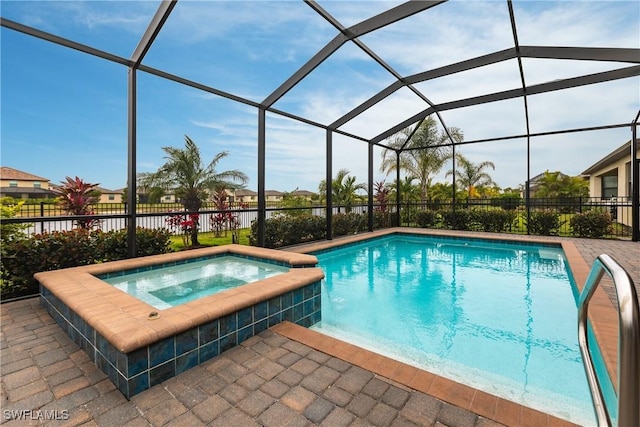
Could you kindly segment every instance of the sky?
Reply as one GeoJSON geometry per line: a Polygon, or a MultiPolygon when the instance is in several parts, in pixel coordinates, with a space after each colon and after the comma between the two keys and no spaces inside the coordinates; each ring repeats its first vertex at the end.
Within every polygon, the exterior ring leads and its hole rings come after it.
{"type": "MultiPolygon", "coordinates": [[[[1,111],[0,164],[50,179],[54,184],[74,175],[111,190],[127,186],[127,67],[25,35],[3,27],[0,31],[1,111]]],[[[337,34],[336,29],[301,1],[179,1],[142,63],[254,102],[263,101],[337,34]]],[[[256,108],[138,71],[137,172],[155,172],[164,162],[164,146],[183,147],[185,134],[196,142],[206,162],[222,151],[229,152],[217,165],[217,171],[240,170],[250,176],[246,188],[257,191],[257,150],[258,116],[256,108]]],[[[404,77],[514,46],[506,0],[486,1],[450,1],[361,37],[361,41],[404,77]]],[[[129,59],[160,3],[156,1],[1,1],[1,17],[129,59]]],[[[640,48],[640,2],[634,1],[513,1],[519,45],[640,48]]],[[[274,104],[274,108],[327,125],[395,81],[394,77],[349,41],[274,104]]],[[[640,77],[636,77],[527,97],[531,133],[632,122],[640,108],[640,77]]],[[[325,179],[326,133],[323,129],[269,112],[266,117],[266,189],[283,191],[302,190],[317,191],[320,180],[325,179]]],[[[631,138],[631,128],[614,129],[531,138],[531,177],[547,170],[577,175],[631,138]]],[[[415,88],[435,104],[521,87],[518,63],[513,60],[416,84],[415,88]]],[[[522,98],[441,112],[445,126],[461,128],[466,141],[525,134],[526,124],[522,98]]],[[[488,171],[500,187],[517,187],[527,180],[526,138],[459,146],[458,151],[473,162],[492,161],[496,169],[488,171]]],[[[406,87],[340,128],[346,132],[370,139],[429,106],[406,87]]],[[[624,63],[534,59],[522,59],[526,85],[531,85],[630,66],[624,63]]],[[[360,182],[367,181],[367,142],[334,133],[332,158],[334,174],[344,167],[360,182]]],[[[401,2],[318,0],[319,5],[348,28],[401,2]]],[[[383,149],[374,148],[374,181],[396,179],[379,170],[383,149]]],[[[450,163],[433,179],[443,182],[450,163]]]]}

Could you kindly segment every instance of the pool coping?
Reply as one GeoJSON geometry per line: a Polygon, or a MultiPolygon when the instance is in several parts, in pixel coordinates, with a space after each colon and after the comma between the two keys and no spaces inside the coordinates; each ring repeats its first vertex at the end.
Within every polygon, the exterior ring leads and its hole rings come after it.
{"type": "MultiPolygon", "coordinates": [[[[287,337],[376,373],[406,386],[426,393],[462,408],[506,425],[575,425],[568,421],[459,383],[334,338],[290,323],[284,323],[272,329],[287,337]]],[[[541,244],[562,247],[579,293],[582,289],[591,269],[572,241],[536,236],[501,235],[480,233],[398,227],[324,241],[291,247],[285,249],[295,253],[309,253],[379,237],[396,234],[408,234],[460,238],[478,238],[486,240],[505,241],[527,244],[541,244]]],[[[589,305],[589,318],[611,381],[615,388],[617,382],[617,364],[618,320],[617,311],[603,289],[599,287],[594,294],[589,305]]]]}
{"type": "Polygon", "coordinates": [[[318,263],[315,256],[233,244],[123,260],[37,273],[33,275],[47,290],[78,315],[120,352],[128,353],[255,304],[320,280],[324,277],[322,270],[316,267],[307,267],[318,263]],[[103,274],[211,256],[217,256],[226,254],[267,259],[290,265],[290,271],[257,282],[248,284],[167,309],[158,309],[108,284],[96,276],[103,274]]]}

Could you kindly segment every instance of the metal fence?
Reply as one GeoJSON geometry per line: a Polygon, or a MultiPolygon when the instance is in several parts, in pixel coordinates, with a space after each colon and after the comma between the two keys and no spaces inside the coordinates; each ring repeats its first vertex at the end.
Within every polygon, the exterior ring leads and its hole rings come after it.
{"type": "MultiPolygon", "coordinates": [[[[627,238],[631,236],[631,198],[614,198],[610,199],[592,198],[534,198],[529,200],[529,212],[545,210],[557,213],[561,224],[559,235],[572,236],[571,218],[577,214],[593,210],[610,213],[613,224],[612,231],[607,237],[627,238]]],[[[400,204],[400,226],[418,227],[416,220],[418,212],[427,210],[441,213],[450,210],[471,210],[475,211],[504,210],[513,212],[515,216],[514,222],[504,231],[510,233],[527,234],[527,206],[523,199],[495,198],[491,199],[467,199],[457,200],[454,206],[452,202],[433,201],[404,203],[400,204]]],[[[42,203],[38,204],[23,205],[17,217],[9,219],[3,218],[2,223],[22,223],[29,226],[25,231],[28,235],[46,232],[71,230],[76,227],[77,217],[70,216],[55,204],[42,203]]],[[[199,212],[199,232],[214,232],[221,222],[214,219],[219,215],[233,215],[239,229],[249,228],[258,217],[257,204],[235,203],[230,205],[228,210],[217,210],[213,204],[204,205],[199,212]]],[[[181,204],[138,204],[136,211],[136,226],[147,228],[168,228],[175,234],[182,234],[178,227],[171,228],[169,221],[172,216],[185,213],[181,204]]],[[[123,204],[107,203],[93,206],[94,216],[99,222],[99,228],[104,231],[119,230],[128,227],[127,205],[123,204]]],[[[311,205],[304,207],[289,207],[277,202],[268,202],[266,206],[266,218],[283,213],[304,213],[320,216],[326,216],[326,207],[322,205],[311,205]]],[[[349,212],[357,214],[365,214],[368,208],[366,204],[351,206],[334,206],[333,214],[349,212]]],[[[385,208],[390,215],[395,215],[396,207],[395,203],[389,203],[385,208]]],[[[447,228],[442,222],[435,222],[433,228],[447,228]]],[[[222,230],[230,230],[230,223],[222,223],[222,230]]],[[[381,207],[374,204],[374,211],[379,211],[381,207]]]]}

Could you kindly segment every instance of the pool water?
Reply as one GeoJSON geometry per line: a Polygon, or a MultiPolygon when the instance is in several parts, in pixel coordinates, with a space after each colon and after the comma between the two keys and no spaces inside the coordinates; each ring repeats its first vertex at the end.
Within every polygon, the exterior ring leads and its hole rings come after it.
{"type": "Polygon", "coordinates": [[[159,309],[168,308],[239,286],[268,278],[289,271],[289,267],[282,266],[260,261],[227,255],[170,266],[133,272],[106,278],[102,280],[127,293],[159,309]]]}
{"type": "Polygon", "coordinates": [[[398,234],[315,254],[326,276],[322,297],[322,320],[314,329],[384,354],[450,379],[582,425],[596,425],[592,403],[577,341],[577,313],[575,293],[562,250],[555,247],[404,235],[398,234]]]}

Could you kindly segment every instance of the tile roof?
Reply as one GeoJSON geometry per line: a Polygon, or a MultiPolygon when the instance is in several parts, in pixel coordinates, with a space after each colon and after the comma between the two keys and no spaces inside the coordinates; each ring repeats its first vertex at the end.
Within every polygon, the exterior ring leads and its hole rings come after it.
{"type": "Polygon", "coordinates": [[[13,180],[36,181],[43,181],[47,182],[51,180],[45,178],[25,172],[9,167],[4,166],[0,168],[0,178],[6,180],[13,180]]]}

